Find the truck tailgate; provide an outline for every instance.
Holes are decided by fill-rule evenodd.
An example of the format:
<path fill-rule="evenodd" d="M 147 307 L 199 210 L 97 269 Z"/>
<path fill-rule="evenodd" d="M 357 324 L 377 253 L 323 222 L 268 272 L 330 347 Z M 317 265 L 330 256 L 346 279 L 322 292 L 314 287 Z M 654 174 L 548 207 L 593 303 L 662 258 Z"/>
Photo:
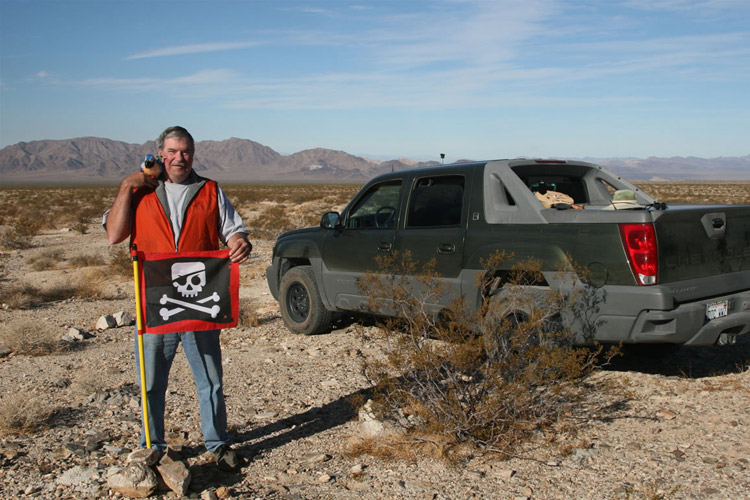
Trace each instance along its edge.
<path fill-rule="evenodd" d="M 750 270 L 750 206 L 708 205 L 682 205 L 676 204 L 663 211 L 654 212 L 659 256 L 659 284 L 665 284 Z M 744 288 L 750 288 L 750 283 L 745 283 Z"/>

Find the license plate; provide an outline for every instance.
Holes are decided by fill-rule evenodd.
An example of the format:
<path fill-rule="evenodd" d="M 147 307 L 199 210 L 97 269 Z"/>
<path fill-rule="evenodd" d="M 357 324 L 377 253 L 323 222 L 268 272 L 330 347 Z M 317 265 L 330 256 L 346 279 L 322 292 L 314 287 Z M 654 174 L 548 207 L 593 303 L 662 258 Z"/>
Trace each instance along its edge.
<path fill-rule="evenodd" d="M 724 300 L 706 304 L 706 316 L 708 320 L 712 320 L 717 318 L 724 317 L 728 315 L 728 300 Z"/>

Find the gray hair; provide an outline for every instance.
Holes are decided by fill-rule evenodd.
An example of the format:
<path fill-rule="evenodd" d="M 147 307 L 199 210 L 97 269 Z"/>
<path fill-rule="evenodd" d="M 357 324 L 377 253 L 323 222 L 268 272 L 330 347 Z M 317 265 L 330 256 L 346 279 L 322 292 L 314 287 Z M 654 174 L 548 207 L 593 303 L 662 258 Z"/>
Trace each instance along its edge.
<path fill-rule="evenodd" d="M 164 130 L 160 135 L 157 140 L 157 146 L 158 150 L 162 150 L 164 147 L 164 143 L 167 138 L 183 138 L 187 140 L 189 144 L 190 150 L 194 153 L 195 149 L 195 145 L 194 140 L 191 134 L 184 127 L 178 126 L 172 126 Z"/>

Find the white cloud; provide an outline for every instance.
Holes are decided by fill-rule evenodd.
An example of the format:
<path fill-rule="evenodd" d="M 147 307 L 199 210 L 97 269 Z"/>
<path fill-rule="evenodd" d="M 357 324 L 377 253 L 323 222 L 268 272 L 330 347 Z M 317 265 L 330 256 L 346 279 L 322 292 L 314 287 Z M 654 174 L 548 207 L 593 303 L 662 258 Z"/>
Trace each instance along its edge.
<path fill-rule="evenodd" d="M 158 57 L 162 57 L 178 55 L 185 55 L 202 53 L 217 52 L 242 49 L 261 45 L 261 42 L 246 41 L 248 42 L 222 42 L 195 44 L 172 46 L 152 50 L 128 56 L 126 60 L 140 59 Z"/>

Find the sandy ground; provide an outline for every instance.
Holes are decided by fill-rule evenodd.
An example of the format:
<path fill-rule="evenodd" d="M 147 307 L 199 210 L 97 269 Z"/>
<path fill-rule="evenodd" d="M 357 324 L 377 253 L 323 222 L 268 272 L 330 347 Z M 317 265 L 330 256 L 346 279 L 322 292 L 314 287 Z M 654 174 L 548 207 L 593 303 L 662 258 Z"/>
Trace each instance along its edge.
<path fill-rule="evenodd" d="M 519 457 L 504 460 L 480 454 L 453 465 L 437 459 L 387 460 L 348 453 L 350 440 L 363 432 L 348 399 L 369 388 L 360 370 L 360 355 L 368 354 L 350 322 L 341 322 L 329 333 L 305 338 L 286 331 L 265 282 L 264 270 L 270 260 L 271 241 L 256 241 L 252 259 L 242 266 L 241 299 L 250 303 L 259 324 L 226 330 L 222 339 L 229 420 L 236 448 L 249 461 L 240 474 L 221 474 L 202 449 L 194 385 L 183 355 L 179 354 L 172 371 L 167 412 L 170 442 L 182 449 L 194 475 L 189 496 L 196 498 L 223 486 L 232 498 L 345 499 L 349 498 L 432 499 L 498 498 L 557 499 L 587 498 L 598 499 L 750 499 L 750 439 L 750 339 L 743 339 L 735 346 L 683 350 L 665 358 L 628 357 L 593 375 L 593 381 L 608 381 L 617 391 L 606 395 L 596 411 L 571 423 L 572 430 L 553 439 L 540 434 Z M 0 408 L 5 419 L 15 405 L 53 409 L 45 428 L 32 433 L 0 435 L 0 498 L 102 498 L 114 495 L 106 486 L 105 473 L 110 466 L 123 464 L 127 450 L 137 447 L 140 414 L 132 341 L 132 326 L 97 331 L 94 324 L 101 315 L 134 310 L 132 283 L 127 277 L 104 279 L 105 300 L 70 298 L 24 309 L 0 308 L 0 323 L 27 321 L 63 336 L 73 326 L 90 334 L 67 352 L 42 356 L 11 354 L 0 359 Z M 93 223 L 88 234 L 66 231 L 48 231 L 35 238 L 31 250 L 2 252 L 2 288 L 23 282 L 44 288 L 87 272 L 86 268 L 69 269 L 64 262 L 79 254 L 108 256 L 110 250 L 101 229 Z M 34 271 L 28 262 L 49 249 L 60 249 L 59 264 L 53 269 Z M 173 493 L 160 493 L 153 497 L 176 498 Z"/>

